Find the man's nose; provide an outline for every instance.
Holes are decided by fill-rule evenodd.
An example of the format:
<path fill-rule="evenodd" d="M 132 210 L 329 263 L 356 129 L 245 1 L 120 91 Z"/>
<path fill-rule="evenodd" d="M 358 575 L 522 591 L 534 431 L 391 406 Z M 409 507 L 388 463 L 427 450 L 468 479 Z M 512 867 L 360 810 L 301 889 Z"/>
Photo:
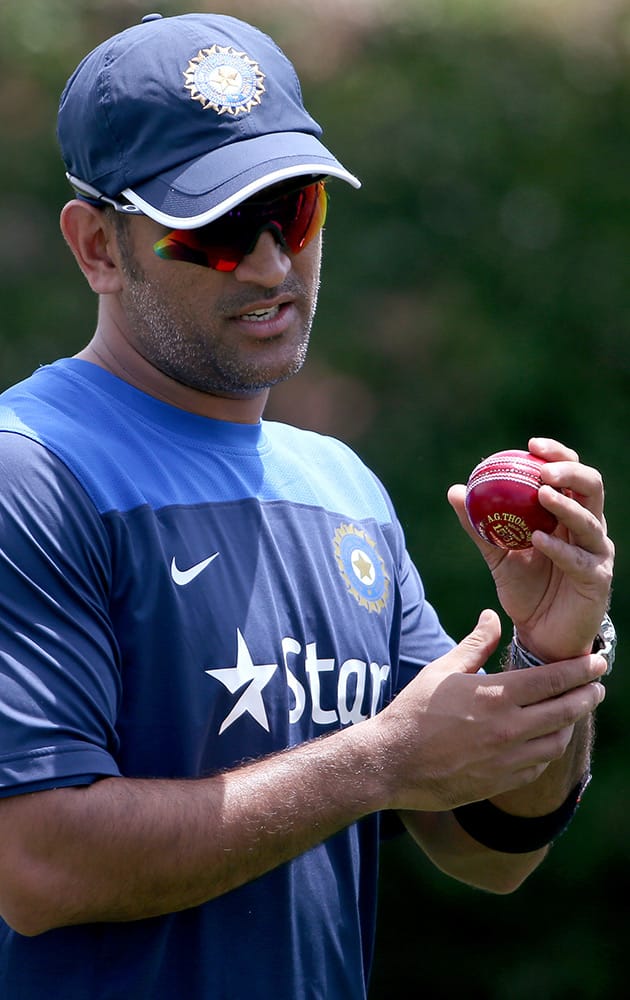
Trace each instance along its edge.
<path fill-rule="evenodd" d="M 292 262 L 288 253 L 271 230 L 265 230 L 260 235 L 251 251 L 241 261 L 233 273 L 236 278 L 243 282 L 254 283 L 269 288 L 276 287 L 285 279 L 292 267 Z"/>

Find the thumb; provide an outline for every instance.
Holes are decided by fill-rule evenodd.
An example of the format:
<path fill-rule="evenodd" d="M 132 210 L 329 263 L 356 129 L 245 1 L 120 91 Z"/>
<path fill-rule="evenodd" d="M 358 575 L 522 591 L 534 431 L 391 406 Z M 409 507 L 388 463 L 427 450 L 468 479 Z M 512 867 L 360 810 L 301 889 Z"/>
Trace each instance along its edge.
<path fill-rule="evenodd" d="M 475 673 L 480 670 L 497 647 L 501 636 L 501 626 L 499 616 L 492 609 L 485 609 L 481 613 L 474 629 L 452 650 L 441 659 L 450 671 L 456 671 L 466 673 Z"/>
<path fill-rule="evenodd" d="M 456 514 L 461 526 L 480 551 L 491 569 L 497 562 L 501 562 L 507 552 L 485 541 L 472 525 L 467 513 L 465 503 L 466 487 L 461 484 L 455 484 L 448 489 L 447 496 L 448 501 Z"/>

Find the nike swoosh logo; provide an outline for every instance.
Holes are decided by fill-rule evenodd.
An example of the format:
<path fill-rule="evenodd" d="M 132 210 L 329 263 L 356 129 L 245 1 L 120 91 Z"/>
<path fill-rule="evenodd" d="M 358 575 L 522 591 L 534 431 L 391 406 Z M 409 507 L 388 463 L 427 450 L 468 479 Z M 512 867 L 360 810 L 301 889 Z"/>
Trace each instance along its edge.
<path fill-rule="evenodd" d="M 192 582 L 220 553 L 217 552 L 200 562 L 192 566 L 186 570 L 181 570 L 177 567 L 175 557 L 173 557 L 171 564 L 171 577 L 175 584 L 179 586 L 185 586 Z"/>

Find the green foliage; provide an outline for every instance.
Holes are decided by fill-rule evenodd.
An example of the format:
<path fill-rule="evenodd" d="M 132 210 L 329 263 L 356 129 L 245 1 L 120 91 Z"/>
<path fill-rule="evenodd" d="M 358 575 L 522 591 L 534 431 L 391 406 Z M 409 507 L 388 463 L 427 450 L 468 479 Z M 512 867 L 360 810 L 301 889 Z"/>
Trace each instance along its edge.
<path fill-rule="evenodd" d="M 607 482 L 609 522 L 620 553 L 613 609 L 623 652 L 629 617 L 627 492 L 630 379 L 630 100 L 630 68 L 622 29 L 596 44 L 517 29 L 507 17 L 472 17 L 485 5 L 461 3 L 467 18 L 429 17 L 407 17 L 357 32 L 351 58 L 338 58 L 334 71 L 303 80 L 308 106 L 325 125 L 327 142 L 365 184 L 359 193 L 333 182 L 320 307 L 310 363 L 293 384 L 277 389 L 269 412 L 349 439 L 390 487 L 432 601 L 456 637 L 469 630 L 482 606 L 497 603 L 473 544 L 464 537 L 444 497 L 449 483 L 463 481 L 481 456 L 503 447 L 524 447 L 532 433 L 560 437 L 603 471 Z M 619 936 L 630 819 L 623 807 L 628 686 L 620 667 L 609 683 L 609 698 L 601 709 L 594 781 L 578 818 L 539 873 L 514 897 L 495 899 L 448 882 L 402 845 L 385 852 L 378 958 L 372 996 L 452 997 L 459 987 L 475 998 L 599 998 L 619 993 L 624 941 Z M 57 232 L 56 216 L 68 193 L 54 141 L 54 111 L 64 79 L 87 48 L 145 13 L 145 4 L 23 0 L 0 9 L 0 128 L 0 205 L 4 237 L 0 244 L 0 381 L 6 386 L 34 367 L 83 346 L 94 324 L 95 306 Z M 162 4 L 163 13 L 184 9 L 179 4 Z M 274 33 L 285 23 L 275 12 Z"/>
<path fill-rule="evenodd" d="M 630 70 L 624 50 L 609 49 L 597 56 L 519 33 L 487 29 L 479 34 L 417 29 L 374 36 L 344 75 L 314 89 L 312 97 L 334 149 L 365 181 L 361 193 L 335 191 L 328 234 L 327 263 L 316 350 L 345 372 L 366 381 L 372 396 L 372 423 L 354 443 L 391 488 L 431 598 L 456 637 L 468 631 L 480 607 L 497 602 L 474 548 L 463 538 L 443 495 L 451 482 L 463 481 L 480 457 L 502 447 L 525 447 L 530 434 L 546 434 L 568 442 L 606 475 L 610 529 L 619 549 L 613 609 L 623 648 L 628 629 L 627 439 L 630 410 L 630 192 L 628 182 Z M 623 890 L 628 823 L 623 807 L 628 683 L 618 671 L 609 681 L 610 696 L 600 712 L 594 784 L 574 825 L 539 873 L 515 896 L 499 900 L 446 882 L 401 847 L 387 849 L 383 869 L 379 948 L 372 993 L 374 999 L 422 992 L 434 999 L 464 993 L 482 998 L 599 998 L 618 994 L 623 957 L 616 921 Z"/>
<path fill-rule="evenodd" d="M 585 71 L 582 54 L 520 34 L 433 32 L 417 30 L 373 38 L 345 75 L 312 94 L 334 148 L 365 180 L 362 193 L 334 191 L 317 351 L 345 371 L 366 380 L 373 398 L 373 422 L 354 443 L 392 490 L 431 598 L 456 636 L 467 632 L 482 605 L 497 603 L 474 549 L 462 536 L 443 495 L 450 482 L 463 481 L 480 457 L 502 447 L 525 447 L 530 434 L 546 434 L 566 441 L 606 474 L 610 528 L 620 550 L 613 610 L 622 642 L 628 630 L 627 492 L 630 371 L 630 200 L 626 174 L 630 137 L 627 119 L 630 73 L 624 52 L 607 52 L 598 78 L 592 61 Z M 373 998 L 401 995 L 415 986 L 433 998 L 454 996 L 459 986 L 468 995 L 501 1000 L 532 996 L 596 998 L 616 995 L 623 957 L 609 896 L 622 871 L 629 824 L 616 801 L 624 796 L 623 769 L 628 763 L 624 734 L 628 697 L 627 682 L 618 671 L 609 683 L 610 697 L 601 711 L 594 783 L 576 824 L 539 873 L 516 896 L 499 900 L 446 883 L 398 848 L 385 854 L 379 956 L 373 986 Z M 407 922 L 402 930 L 401 900 L 406 900 Z"/>

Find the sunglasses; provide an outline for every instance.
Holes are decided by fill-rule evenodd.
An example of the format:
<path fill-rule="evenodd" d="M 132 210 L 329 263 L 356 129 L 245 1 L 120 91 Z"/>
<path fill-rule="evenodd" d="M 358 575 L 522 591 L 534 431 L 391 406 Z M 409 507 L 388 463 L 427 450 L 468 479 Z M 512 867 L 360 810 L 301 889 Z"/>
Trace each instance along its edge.
<path fill-rule="evenodd" d="M 324 225 L 327 209 L 327 195 L 323 180 L 321 180 L 266 200 L 249 199 L 206 226 L 189 230 L 173 230 L 154 244 L 153 250 L 160 258 L 173 261 L 185 261 L 224 272 L 234 271 L 246 255 L 252 252 L 261 234 L 269 230 L 285 249 L 297 255 L 314 238 Z"/>

